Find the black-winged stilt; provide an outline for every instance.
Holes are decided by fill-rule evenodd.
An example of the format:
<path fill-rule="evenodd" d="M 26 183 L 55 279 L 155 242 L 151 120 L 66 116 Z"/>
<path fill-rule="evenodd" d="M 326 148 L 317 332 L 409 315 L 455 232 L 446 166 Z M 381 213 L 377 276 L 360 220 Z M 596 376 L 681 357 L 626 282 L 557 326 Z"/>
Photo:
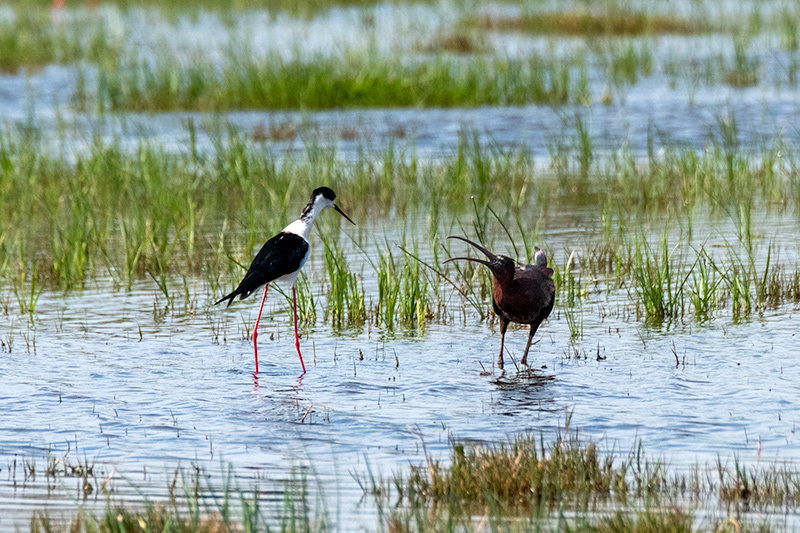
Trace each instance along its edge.
<path fill-rule="evenodd" d="M 528 353 L 534 335 L 542 321 L 550 315 L 554 304 L 555 288 L 552 278 L 553 270 L 547 267 L 547 258 L 544 252 L 537 247 L 535 249 L 535 264 L 517 266 L 516 262 L 507 256 L 495 255 L 476 243 L 458 236 L 449 236 L 448 239 L 459 239 L 475 247 L 489 258 L 489 261 L 467 257 L 455 257 L 447 259 L 444 263 L 456 260 L 466 260 L 475 262 L 488 266 L 493 275 L 493 309 L 500 319 L 501 331 L 501 343 L 498 364 L 499 368 L 503 369 L 503 354 L 504 338 L 509 322 L 531 325 L 529 335 L 521 363 L 526 366 Z"/>
<path fill-rule="evenodd" d="M 335 194 L 329 187 L 321 187 L 314 190 L 309 201 L 298 218 L 264 244 L 252 262 L 246 274 L 235 290 L 217 301 L 215 305 L 227 300 L 229 307 L 237 295 L 243 300 L 261 287 L 265 287 L 256 323 L 252 334 L 255 360 L 255 373 L 258 374 L 257 331 L 269 284 L 276 281 L 288 283 L 292 289 L 294 320 L 295 344 L 304 374 L 305 368 L 300 350 L 297 328 L 297 313 L 295 284 L 298 275 L 309 255 L 308 233 L 314 220 L 324 208 L 333 208 L 352 224 L 356 224 L 335 204 Z"/>

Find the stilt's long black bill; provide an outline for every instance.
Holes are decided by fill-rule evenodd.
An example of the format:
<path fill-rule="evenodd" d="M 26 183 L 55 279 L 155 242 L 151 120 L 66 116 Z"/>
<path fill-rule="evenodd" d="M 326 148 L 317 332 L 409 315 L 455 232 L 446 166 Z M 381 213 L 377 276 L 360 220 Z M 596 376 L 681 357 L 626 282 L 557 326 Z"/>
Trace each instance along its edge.
<path fill-rule="evenodd" d="M 447 239 L 456 239 L 461 240 L 471 245 L 476 248 L 487 256 L 492 261 L 496 260 L 497 256 L 493 254 L 478 244 L 465 238 L 458 236 L 448 236 Z"/>
<path fill-rule="evenodd" d="M 446 260 L 441 264 L 445 264 L 452 261 L 459 260 L 465 260 L 474 262 L 482 264 L 486 266 L 490 266 L 489 262 L 484 260 L 468 257 L 453 257 Z"/>
<path fill-rule="evenodd" d="M 352 224 L 355 225 L 355 224 L 340 208 L 336 205 L 333 206 L 335 210 Z"/>

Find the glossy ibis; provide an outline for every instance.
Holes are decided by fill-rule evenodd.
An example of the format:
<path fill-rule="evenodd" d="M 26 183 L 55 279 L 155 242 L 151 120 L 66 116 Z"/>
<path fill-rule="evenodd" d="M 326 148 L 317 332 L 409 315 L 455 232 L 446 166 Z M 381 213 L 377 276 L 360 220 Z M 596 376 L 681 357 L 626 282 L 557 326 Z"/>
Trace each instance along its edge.
<path fill-rule="evenodd" d="M 516 262 L 507 256 L 495 255 L 476 243 L 462 237 L 449 235 L 448 239 L 459 239 L 471 245 L 487 256 L 488 261 L 469 257 L 455 257 L 447 259 L 444 263 L 456 260 L 466 260 L 476 262 L 489 267 L 493 276 L 493 309 L 500 319 L 501 343 L 498 364 L 499 368 L 503 369 L 503 358 L 504 338 L 509 322 L 531 325 L 527 343 L 522 360 L 522 365 L 527 365 L 527 357 L 534 335 L 542 321 L 550 315 L 554 303 L 555 289 L 552 277 L 553 270 L 547 267 L 547 258 L 544 252 L 537 247 L 535 247 L 535 264 L 517 266 Z"/>
<path fill-rule="evenodd" d="M 309 255 L 308 233 L 314 220 L 324 208 L 333 208 L 352 224 L 356 224 L 335 204 L 335 194 L 329 187 L 321 187 L 314 190 L 300 217 L 266 242 L 253 260 L 246 274 L 235 290 L 217 301 L 215 305 L 227 300 L 229 307 L 237 295 L 243 300 L 261 287 L 265 287 L 258 315 L 252 335 L 253 339 L 256 375 L 258 374 L 257 331 L 269 284 L 276 281 L 288 283 L 292 289 L 294 320 L 295 344 L 304 374 L 305 368 L 300 350 L 297 328 L 297 311 L 295 283 L 298 275 Z"/>

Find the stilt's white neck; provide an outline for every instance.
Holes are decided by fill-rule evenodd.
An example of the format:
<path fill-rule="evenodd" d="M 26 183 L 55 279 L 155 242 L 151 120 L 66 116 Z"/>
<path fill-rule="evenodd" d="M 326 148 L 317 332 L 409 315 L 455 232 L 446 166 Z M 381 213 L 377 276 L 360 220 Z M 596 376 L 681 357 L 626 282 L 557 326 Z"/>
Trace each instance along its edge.
<path fill-rule="evenodd" d="M 284 232 L 291 233 L 301 236 L 303 239 L 308 240 L 308 234 L 314 220 L 325 207 L 329 207 L 324 202 L 318 201 L 314 201 L 313 203 L 309 203 L 303 211 L 299 219 L 296 220 L 283 229 Z"/>

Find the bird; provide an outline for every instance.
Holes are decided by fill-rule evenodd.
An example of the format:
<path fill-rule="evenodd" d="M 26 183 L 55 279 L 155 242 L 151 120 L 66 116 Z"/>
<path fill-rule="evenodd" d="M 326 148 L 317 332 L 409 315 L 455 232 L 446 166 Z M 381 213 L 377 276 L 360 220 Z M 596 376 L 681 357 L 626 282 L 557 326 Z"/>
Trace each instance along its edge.
<path fill-rule="evenodd" d="M 555 286 L 552 278 L 553 270 L 547 267 L 547 256 L 539 247 L 535 247 L 534 264 L 519 264 L 508 256 L 496 255 L 474 242 L 460 236 L 448 236 L 448 239 L 459 239 L 471 245 L 488 257 L 489 261 L 468 257 L 452 257 L 444 261 L 443 264 L 457 260 L 466 260 L 483 264 L 491 270 L 493 277 L 493 305 L 494 311 L 500 319 L 501 341 L 498 363 L 498 368 L 503 369 L 503 356 L 504 338 L 509 322 L 530 325 L 530 331 L 521 364 L 527 366 L 527 357 L 533 337 L 542 321 L 548 318 L 553 308 L 555 296 Z"/>
<path fill-rule="evenodd" d="M 254 350 L 256 378 L 258 373 L 257 332 L 260 319 L 270 282 L 287 282 L 292 288 L 295 339 L 295 344 L 302 368 L 302 374 L 306 373 L 305 367 L 300 349 L 297 328 L 296 280 L 309 255 L 308 234 L 315 218 L 326 208 L 332 208 L 352 224 L 356 224 L 335 204 L 335 192 L 327 187 L 318 187 L 312 193 L 310 199 L 302 211 L 299 218 L 287 226 L 263 245 L 251 263 L 247 272 L 235 290 L 218 300 L 215 305 L 228 300 L 228 308 L 237 296 L 243 300 L 263 286 L 264 292 L 252 336 Z"/>

